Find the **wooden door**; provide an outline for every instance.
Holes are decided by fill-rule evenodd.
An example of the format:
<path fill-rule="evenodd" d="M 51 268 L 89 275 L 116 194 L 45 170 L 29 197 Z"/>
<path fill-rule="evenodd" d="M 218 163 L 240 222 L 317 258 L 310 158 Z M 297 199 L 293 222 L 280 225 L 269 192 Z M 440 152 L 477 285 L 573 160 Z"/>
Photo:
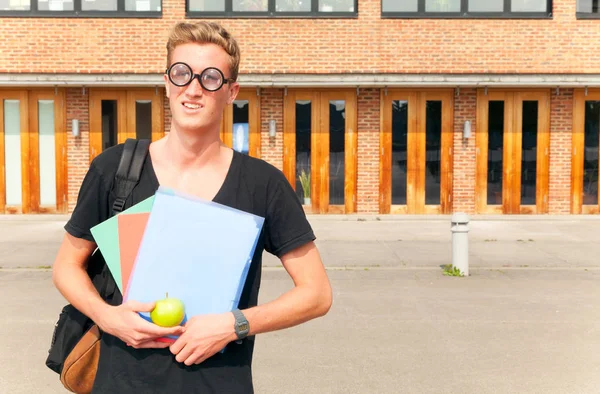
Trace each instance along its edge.
<path fill-rule="evenodd" d="M 127 121 L 127 92 L 124 90 L 107 90 L 91 89 L 89 99 L 90 127 L 90 133 L 89 137 L 90 145 L 90 162 L 102 152 L 110 147 L 124 142 L 128 137 L 128 133 L 126 129 Z"/>
<path fill-rule="evenodd" d="M 539 214 L 548 213 L 550 96 L 549 90 L 495 90 L 486 92 L 481 88 L 478 93 L 476 141 L 477 166 L 476 183 L 476 212 L 483 213 L 526 214 L 535 213 Z"/>
<path fill-rule="evenodd" d="M 64 90 L 60 89 L 41 90 L 0 90 L 0 213 L 64 213 L 67 209 L 67 178 L 65 106 Z"/>
<path fill-rule="evenodd" d="M 382 130 L 380 134 L 380 213 L 405 214 L 451 213 L 453 168 L 452 162 L 453 124 L 453 94 L 451 90 L 417 90 L 394 89 L 381 92 Z"/>
<path fill-rule="evenodd" d="M 28 98 L 27 91 L 0 90 L 0 101 L 2 105 L 0 109 L 0 213 L 19 213 L 28 212 L 30 203 L 29 190 L 29 151 L 28 124 L 29 120 L 28 113 Z"/>
<path fill-rule="evenodd" d="M 117 89 L 113 90 L 99 89 L 90 89 L 90 162 L 104 150 L 117 144 L 124 143 L 127 138 L 149 139 L 154 141 L 164 137 L 164 88 L 150 89 L 140 88 L 138 89 Z"/>
<path fill-rule="evenodd" d="M 600 202 L 598 190 L 599 178 L 600 122 L 600 89 L 591 89 L 587 92 L 583 89 L 576 89 L 574 93 L 572 149 L 571 204 L 571 213 L 576 214 L 600 214 Z"/>
<path fill-rule="evenodd" d="M 156 141 L 164 136 L 164 89 L 141 89 L 139 90 L 131 90 L 127 91 L 127 123 L 126 138 L 148 139 L 152 141 Z"/>
<path fill-rule="evenodd" d="M 67 212 L 67 146 L 66 125 L 65 94 L 64 90 L 46 91 L 33 91 L 29 93 L 29 146 L 30 172 L 29 176 L 30 182 L 30 208 L 32 212 L 45 213 Z"/>
<path fill-rule="evenodd" d="M 355 213 L 357 208 L 356 190 L 357 170 L 357 119 L 356 90 L 288 90 L 284 100 L 284 173 L 308 212 L 315 213 Z"/>
<path fill-rule="evenodd" d="M 225 111 L 221 127 L 221 139 L 227 146 L 231 147 L 237 151 L 259 158 L 261 157 L 261 130 L 260 107 L 260 97 L 255 90 L 241 89 L 232 105 L 228 106 Z"/>

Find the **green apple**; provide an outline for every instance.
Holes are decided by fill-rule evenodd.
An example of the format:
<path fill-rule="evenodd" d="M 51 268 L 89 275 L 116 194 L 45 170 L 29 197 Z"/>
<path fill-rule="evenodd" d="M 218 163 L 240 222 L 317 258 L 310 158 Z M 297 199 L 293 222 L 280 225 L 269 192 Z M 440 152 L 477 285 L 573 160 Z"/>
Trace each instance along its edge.
<path fill-rule="evenodd" d="M 167 292 L 165 299 L 156 301 L 155 307 L 150 314 L 151 320 L 157 325 L 163 327 L 172 327 L 180 324 L 183 320 L 185 316 L 185 308 L 183 302 L 176 298 L 169 298 Z"/>

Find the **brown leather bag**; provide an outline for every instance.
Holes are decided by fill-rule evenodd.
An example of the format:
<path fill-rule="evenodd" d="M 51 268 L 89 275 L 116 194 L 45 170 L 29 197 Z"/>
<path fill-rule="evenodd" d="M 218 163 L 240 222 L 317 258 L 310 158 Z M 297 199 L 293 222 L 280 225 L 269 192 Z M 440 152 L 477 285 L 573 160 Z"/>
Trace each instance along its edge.
<path fill-rule="evenodd" d="M 64 364 L 60 377 L 61 382 L 67 390 L 77 394 L 87 394 L 91 393 L 96 374 L 100 352 L 100 331 L 97 325 L 93 325 L 83 336 L 76 345 L 65 360 Z"/>

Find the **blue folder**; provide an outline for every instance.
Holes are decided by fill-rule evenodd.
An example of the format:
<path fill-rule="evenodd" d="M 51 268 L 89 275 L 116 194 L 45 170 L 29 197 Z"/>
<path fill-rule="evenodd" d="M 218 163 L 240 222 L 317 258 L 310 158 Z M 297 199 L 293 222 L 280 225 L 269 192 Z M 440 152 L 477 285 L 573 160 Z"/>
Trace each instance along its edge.
<path fill-rule="evenodd" d="M 132 271 L 125 301 L 154 302 L 167 296 L 181 299 L 185 305 L 186 315 L 184 322 L 194 316 L 203 314 L 224 313 L 237 308 L 260 233 L 264 222 L 264 218 L 210 201 L 200 199 L 160 187 L 156 194 L 136 260 Z M 146 320 L 151 321 L 148 313 L 140 313 Z"/>

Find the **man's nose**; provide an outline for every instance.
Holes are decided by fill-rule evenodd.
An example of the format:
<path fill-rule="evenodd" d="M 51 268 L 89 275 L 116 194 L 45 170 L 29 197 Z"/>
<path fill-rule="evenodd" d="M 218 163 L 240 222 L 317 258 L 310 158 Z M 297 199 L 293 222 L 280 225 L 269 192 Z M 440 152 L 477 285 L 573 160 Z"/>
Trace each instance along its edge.
<path fill-rule="evenodd" d="M 187 87 L 186 92 L 186 94 L 193 96 L 198 96 L 203 94 L 203 89 L 200 83 L 199 77 L 195 76 Z"/>

